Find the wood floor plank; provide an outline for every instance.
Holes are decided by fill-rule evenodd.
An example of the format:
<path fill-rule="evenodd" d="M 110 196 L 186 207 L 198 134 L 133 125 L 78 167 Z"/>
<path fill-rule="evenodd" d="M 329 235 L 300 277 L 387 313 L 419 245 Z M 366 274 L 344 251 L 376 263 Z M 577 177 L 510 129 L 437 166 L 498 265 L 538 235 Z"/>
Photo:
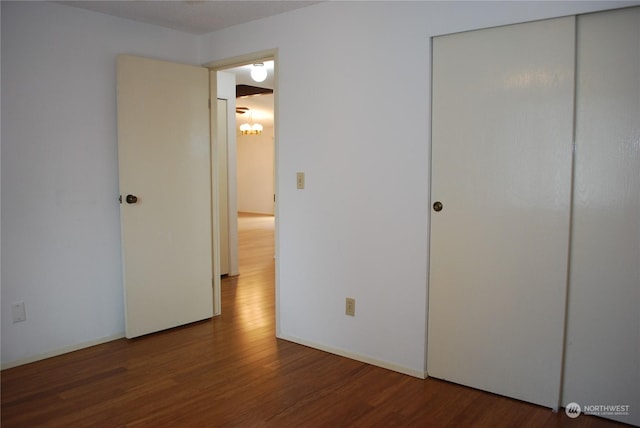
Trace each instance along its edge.
<path fill-rule="evenodd" d="M 3 428 L 22 427 L 434 427 L 619 427 L 625 425 L 594 417 L 581 416 L 575 420 L 541 407 L 434 379 L 422 380 L 275 338 L 273 216 L 239 215 L 240 276 L 222 279 L 222 316 L 131 340 L 122 339 L 1 372 L 1 424 Z"/>

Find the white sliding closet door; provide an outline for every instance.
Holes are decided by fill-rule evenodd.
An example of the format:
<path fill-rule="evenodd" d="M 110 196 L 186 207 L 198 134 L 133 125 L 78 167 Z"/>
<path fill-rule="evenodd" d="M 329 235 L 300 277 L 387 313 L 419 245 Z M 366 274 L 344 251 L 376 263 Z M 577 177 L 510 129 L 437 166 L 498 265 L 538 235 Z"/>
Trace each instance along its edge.
<path fill-rule="evenodd" d="M 442 211 L 431 213 L 431 253 L 429 286 L 428 375 L 550 407 L 559 405 L 565 310 L 569 232 L 574 79 L 574 17 L 569 17 L 438 37 L 433 44 L 432 197 L 432 203 L 442 202 Z"/>
<path fill-rule="evenodd" d="M 629 406 L 628 415 L 612 412 L 603 416 L 640 426 L 640 7 L 579 16 L 577 36 L 577 79 L 576 156 L 570 291 L 569 296 L 565 382 L 563 405 L 574 401 L 584 407 L 590 405 L 614 405 Z M 618 413 L 627 412 L 618 408 Z"/>

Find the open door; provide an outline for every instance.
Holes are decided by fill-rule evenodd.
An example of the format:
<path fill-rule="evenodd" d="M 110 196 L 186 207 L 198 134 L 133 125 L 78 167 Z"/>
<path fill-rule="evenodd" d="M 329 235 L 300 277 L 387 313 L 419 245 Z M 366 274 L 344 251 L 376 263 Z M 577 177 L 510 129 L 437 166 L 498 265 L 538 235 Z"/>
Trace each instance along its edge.
<path fill-rule="evenodd" d="M 209 124 L 209 72 L 204 68 L 124 55 L 117 58 L 118 145 L 125 303 L 126 338 L 130 338 L 213 317 L 211 205 L 211 168 Z"/>

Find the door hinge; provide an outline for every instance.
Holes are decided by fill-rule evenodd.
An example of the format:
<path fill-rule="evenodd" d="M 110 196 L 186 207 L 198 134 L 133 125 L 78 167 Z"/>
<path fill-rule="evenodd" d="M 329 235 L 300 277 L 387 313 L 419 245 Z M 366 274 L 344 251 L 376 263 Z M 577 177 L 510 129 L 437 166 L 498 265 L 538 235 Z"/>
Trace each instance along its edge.
<path fill-rule="evenodd" d="M 122 195 L 119 195 L 119 203 L 122 204 Z"/>
<path fill-rule="evenodd" d="M 208 108 L 211 109 L 211 99 L 208 99 Z"/>

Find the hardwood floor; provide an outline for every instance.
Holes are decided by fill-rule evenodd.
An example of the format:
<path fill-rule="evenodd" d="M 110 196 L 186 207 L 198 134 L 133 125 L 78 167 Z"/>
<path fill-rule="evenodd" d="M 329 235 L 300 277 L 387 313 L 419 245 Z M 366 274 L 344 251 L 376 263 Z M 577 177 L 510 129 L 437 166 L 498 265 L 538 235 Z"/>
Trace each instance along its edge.
<path fill-rule="evenodd" d="M 223 314 L 213 319 L 132 340 L 121 339 L 75 352 L 3 371 L 1 375 L 2 427 L 227 427 L 424 427 L 608 427 L 625 426 L 607 420 L 583 415 L 571 420 L 562 412 L 555 414 L 548 409 L 434 379 L 421 380 L 274 338 L 274 293 L 273 217 L 241 215 L 239 219 L 240 276 L 222 280 Z"/>

